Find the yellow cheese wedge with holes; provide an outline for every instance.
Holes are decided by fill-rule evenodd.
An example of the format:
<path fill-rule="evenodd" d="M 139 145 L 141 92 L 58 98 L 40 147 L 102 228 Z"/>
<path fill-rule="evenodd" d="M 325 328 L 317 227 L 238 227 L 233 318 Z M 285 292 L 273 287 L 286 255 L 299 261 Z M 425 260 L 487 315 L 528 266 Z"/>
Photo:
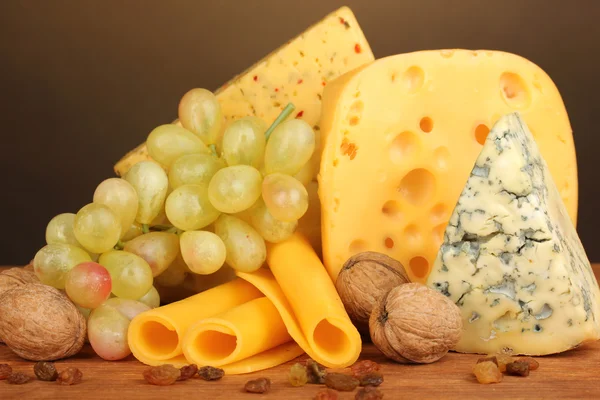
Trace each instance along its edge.
<path fill-rule="evenodd" d="M 491 51 L 443 50 L 417 52 L 383 58 L 340 77 L 326 87 L 323 101 L 322 134 L 325 142 L 319 178 L 319 196 L 321 201 L 324 262 L 332 278 L 336 279 L 343 264 L 352 255 L 365 250 L 379 251 L 399 260 L 407 269 L 411 280 L 425 282 L 442 241 L 447 222 L 491 127 L 502 115 L 518 110 L 530 128 L 554 179 L 573 223 L 577 217 L 578 189 L 576 157 L 571 127 L 561 96 L 549 76 L 532 62 L 513 54 Z"/>

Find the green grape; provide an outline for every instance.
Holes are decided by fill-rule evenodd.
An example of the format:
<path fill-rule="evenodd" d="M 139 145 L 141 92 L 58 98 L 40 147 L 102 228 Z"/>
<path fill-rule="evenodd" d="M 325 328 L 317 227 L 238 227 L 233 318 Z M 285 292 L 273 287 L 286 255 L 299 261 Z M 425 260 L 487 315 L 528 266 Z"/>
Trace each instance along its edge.
<path fill-rule="evenodd" d="M 220 105 L 214 94 L 206 89 L 197 88 L 189 91 L 183 96 L 179 104 L 178 113 L 179 119 L 183 127 L 197 135 L 202 141 L 208 145 L 216 145 L 219 141 L 222 126 L 223 118 Z"/>
<path fill-rule="evenodd" d="M 210 151 L 203 141 L 193 133 L 183 127 L 173 124 L 165 124 L 154 129 L 148 136 L 146 143 L 150 157 L 168 169 L 177 158 L 185 154 L 210 153 Z"/>
<path fill-rule="evenodd" d="M 304 185 L 296 179 L 288 175 L 276 173 L 265 176 L 262 187 L 262 197 L 270 213 L 278 220 L 290 222 L 296 221 L 302 217 L 306 212 L 308 208 L 308 193 Z"/>
<path fill-rule="evenodd" d="M 206 186 L 198 185 L 183 185 L 174 190 L 167 198 L 165 209 L 167 217 L 175 227 L 184 231 L 200 229 L 210 224 L 216 220 L 220 213 L 210 202 L 208 196 L 208 190 Z"/>
<path fill-rule="evenodd" d="M 149 224 L 158 216 L 162 209 L 166 198 L 169 183 L 165 171 L 156 163 L 152 161 L 143 161 L 134 165 L 127 173 L 124 178 L 127 181 L 134 187 L 137 193 L 139 201 L 137 216 L 136 221 L 141 224 Z"/>
<path fill-rule="evenodd" d="M 91 261 L 90 255 L 84 250 L 73 245 L 61 243 L 54 243 L 45 246 L 35 254 L 33 264 L 35 274 L 42 283 L 52 286 L 58 289 L 64 289 L 67 275 L 70 270 L 80 263 Z"/>
<path fill-rule="evenodd" d="M 118 216 L 108 207 L 102 204 L 90 203 L 79 210 L 75 218 L 73 228 L 75 236 L 78 241 L 86 250 L 96 253 L 102 253 L 111 249 L 116 245 L 121 235 L 121 225 Z"/>
<path fill-rule="evenodd" d="M 168 177 L 171 189 L 175 189 L 183 185 L 190 184 L 196 184 L 208 186 L 215 173 L 226 166 L 224 161 L 216 156 L 211 154 L 192 154 L 179 157 L 171 166 Z"/>
<path fill-rule="evenodd" d="M 146 305 L 151 308 L 156 308 L 160 306 L 160 297 L 158 292 L 156 288 L 153 286 L 146 294 L 137 300 L 138 301 Z"/>
<path fill-rule="evenodd" d="M 113 250 L 100 255 L 99 264 L 103 265 L 109 272 L 112 280 L 112 293 L 118 297 L 129 299 L 138 299 L 147 293 L 152 286 L 153 280 L 151 268 L 145 260 L 134 254 L 125 251 Z"/>
<path fill-rule="evenodd" d="M 75 218 L 75 214 L 71 213 L 63 213 L 54 217 L 48 224 L 46 230 L 46 244 L 60 243 L 69 244 L 76 246 L 81 247 L 80 243 L 77 240 L 73 232 L 73 225 Z"/>
<path fill-rule="evenodd" d="M 236 270 L 243 272 L 252 272 L 260 268 L 266 260 L 266 246 L 264 240 L 252 226 L 241 220 L 235 217 L 224 214 L 223 213 L 215 223 L 215 232 L 224 242 L 226 249 L 226 263 Z"/>
<path fill-rule="evenodd" d="M 310 161 L 304 165 L 299 172 L 294 175 L 293 177 L 302 183 L 305 187 L 309 185 L 313 180 L 318 172 L 318 166 L 315 170 L 313 165 Z"/>
<path fill-rule="evenodd" d="M 131 226 L 134 222 L 137 214 L 139 201 L 136 191 L 132 185 L 124 179 L 118 178 L 110 178 L 105 180 L 97 186 L 93 196 L 93 203 L 102 204 L 110 208 L 119 217 L 121 225 L 121 237 L 128 233 Z"/>
<path fill-rule="evenodd" d="M 266 241 L 273 243 L 279 243 L 289 238 L 295 231 L 298 225 L 298 221 L 280 221 L 272 216 L 261 197 L 249 211 L 250 220 L 251 224 Z"/>
<path fill-rule="evenodd" d="M 107 300 L 102 304 L 103 306 L 110 307 L 115 309 L 124 316 L 128 319 L 131 320 L 141 313 L 150 310 L 149 306 L 137 300 L 114 297 Z"/>
<path fill-rule="evenodd" d="M 181 254 L 187 266 L 193 273 L 205 275 L 212 274 L 222 267 L 226 258 L 226 249 L 222 239 L 214 233 L 205 231 L 189 231 L 183 233 L 180 237 Z"/>
<path fill-rule="evenodd" d="M 142 226 L 138 223 L 134 222 L 127 231 L 122 237 L 122 241 L 129 241 L 143 234 L 143 230 Z"/>
<path fill-rule="evenodd" d="M 175 259 L 179 253 L 179 238 L 175 233 L 161 232 L 151 232 L 137 237 L 126 243 L 123 250 L 137 255 L 145 260 L 149 265 L 152 271 L 153 276 L 157 276 L 167 269 Z"/>
<path fill-rule="evenodd" d="M 161 274 L 155 278 L 155 283 L 161 286 L 166 287 L 175 287 L 180 285 L 184 281 L 190 272 L 182 258 L 179 254 L 175 261 Z"/>
<path fill-rule="evenodd" d="M 298 119 L 292 119 L 279 124 L 273 131 L 266 145 L 265 152 L 265 170 L 267 174 L 276 173 L 282 173 L 292 175 L 298 173 L 303 166 L 310 160 L 315 148 L 315 135 L 311 127 L 305 121 Z"/>
<path fill-rule="evenodd" d="M 244 164 L 259 168 L 262 163 L 265 149 L 265 133 L 267 127 L 264 121 L 257 117 L 244 117 L 233 122 L 228 126 L 224 133 L 222 144 L 222 149 L 223 157 L 229 166 Z"/>
<path fill-rule="evenodd" d="M 238 165 L 220 169 L 213 177 L 208 187 L 208 194 L 210 201 L 215 208 L 224 213 L 237 213 L 249 208 L 260 197 L 262 176 L 256 168 L 245 165 Z"/>

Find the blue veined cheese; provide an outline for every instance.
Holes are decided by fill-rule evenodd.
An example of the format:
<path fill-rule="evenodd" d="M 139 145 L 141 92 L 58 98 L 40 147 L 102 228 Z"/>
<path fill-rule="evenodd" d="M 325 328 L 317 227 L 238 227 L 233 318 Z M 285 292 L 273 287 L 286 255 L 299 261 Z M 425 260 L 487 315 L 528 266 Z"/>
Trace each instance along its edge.
<path fill-rule="evenodd" d="M 454 301 L 461 309 L 464 327 L 463 336 L 454 350 L 469 353 L 492 353 L 510 349 L 516 354 L 541 355 L 561 352 L 600 338 L 600 290 L 580 240 L 570 219 L 546 164 L 529 130 L 518 113 L 503 116 L 491 130 L 454 210 L 445 232 L 444 240 L 427 283 Z"/>

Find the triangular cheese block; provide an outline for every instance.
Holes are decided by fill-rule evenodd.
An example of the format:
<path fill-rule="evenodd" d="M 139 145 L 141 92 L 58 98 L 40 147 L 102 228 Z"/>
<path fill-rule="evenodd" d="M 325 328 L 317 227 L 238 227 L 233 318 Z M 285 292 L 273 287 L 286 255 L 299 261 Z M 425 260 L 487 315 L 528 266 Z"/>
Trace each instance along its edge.
<path fill-rule="evenodd" d="M 577 346 L 584 342 L 600 339 L 600 290 L 580 240 L 570 219 L 546 164 L 529 130 L 517 112 L 500 118 L 489 134 L 446 228 L 444 239 L 427 284 L 452 299 L 461 309 L 464 327 L 463 335 L 455 350 L 470 353 L 492 353 L 510 350 L 515 354 L 543 355 L 561 352 Z"/>

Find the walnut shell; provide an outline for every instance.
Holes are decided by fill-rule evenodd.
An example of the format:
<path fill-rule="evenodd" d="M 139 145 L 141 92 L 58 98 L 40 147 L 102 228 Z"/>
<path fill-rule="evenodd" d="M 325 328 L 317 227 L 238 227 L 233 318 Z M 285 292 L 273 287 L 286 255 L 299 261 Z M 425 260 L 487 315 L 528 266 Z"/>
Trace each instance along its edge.
<path fill-rule="evenodd" d="M 345 263 L 336 280 L 336 289 L 352 321 L 359 331 L 364 334 L 369 334 L 369 318 L 374 307 L 383 295 L 396 286 L 410 282 L 408 275 L 400 262 L 384 254 L 375 252 L 363 252 L 350 257 Z"/>
<path fill-rule="evenodd" d="M 29 283 L 39 283 L 39 280 L 33 271 L 20 267 L 16 267 L 0 272 L 0 297 L 4 291 Z"/>
<path fill-rule="evenodd" d="M 5 291 L 0 297 L 0 335 L 11 350 L 24 359 L 36 361 L 49 361 L 69 357 L 79 352 L 83 346 L 86 333 L 86 323 L 83 316 L 65 294 L 52 287 L 38 283 L 29 283 Z"/>
<path fill-rule="evenodd" d="M 462 332 L 462 320 L 459 308 L 448 298 L 436 291 L 417 283 L 410 283 L 393 288 L 382 298 L 373 311 L 369 322 L 372 341 L 385 356 L 400 363 L 429 363 L 437 361 L 458 343 Z"/>

